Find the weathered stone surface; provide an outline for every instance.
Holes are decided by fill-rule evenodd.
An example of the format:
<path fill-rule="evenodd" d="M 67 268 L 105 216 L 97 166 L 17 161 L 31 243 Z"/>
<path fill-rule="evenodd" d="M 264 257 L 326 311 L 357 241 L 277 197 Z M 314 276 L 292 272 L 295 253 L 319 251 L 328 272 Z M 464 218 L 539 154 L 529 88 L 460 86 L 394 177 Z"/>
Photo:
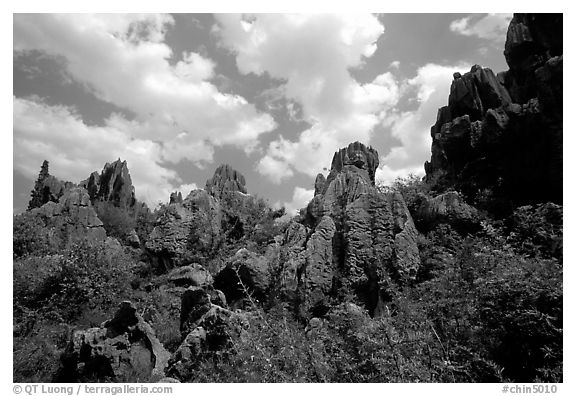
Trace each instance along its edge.
<path fill-rule="evenodd" d="M 331 217 L 325 215 L 316 227 L 313 233 L 307 242 L 305 251 L 303 252 L 304 258 L 303 266 L 299 269 L 303 275 L 300 278 L 300 291 L 303 295 L 304 307 L 301 307 L 306 311 L 316 311 L 320 313 L 327 311 L 328 307 L 327 297 L 331 291 L 334 272 L 332 244 L 332 240 L 336 231 L 336 227 Z"/>
<path fill-rule="evenodd" d="M 204 267 L 194 262 L 193 264 L 173 269 L 168 275 L 168 280 L 178 286 L 197 286 L 202 287 L 211 285 L 213 283 L 213 279 L 211 275 Z"/>
<path fill-rule="evenodd" d="M 465 232 L 471 232 L 479 229 L 481 219 L 477 209 L 467 204 L 460 195 L 454 191 L 450 191 L 429 199 L 424 198 L 417 211 L 418 225 L 420 230 L 427 231 L 431 230 L 439 224 L 449 224 L 457 230 Z"/>
<path fill-rule="evenodd" d="M 230 192 L 238 192 L 247 194 L 245 178 L 241 173 L 235 170 L 230 165 L 224 164 L 217 168 L 213 177 L 206 182 L 206 191 L 213 196 L 219 198 L 225 193 Z"/>
<path fill-rule="evenodd" d="M 247 315 L 243 313 L 231 311 L 221 306 L 212 303 L 208 292 L 200 288 L 190 287 L 182 298 L 181 332 L 185 337 L 183 342 L 170 358 L 166 372 L 168 376 L 184 382 L 192 380 L 196 369 L 203 358 L 211 354 L 222 354 L 231 349 L 233 340 L 248 326 Z"/>
<path fill-rule="evenodd" d="M 347 166 L 353 166 L 359 170 L 365 170 L 368 174 L 370 180 L 374 185 L 375 177 L 375 172 L 379 164 L 379 160 L 377 151 L 371 147 L 367 147 L 359 142 L 353 142 L 348 147 L 341 149 L 336 153 L 334 155 L 331 166 L 331 171 L 327 181 L 329 184 L 331 181 L 330 175 L 335 175 L 339 173 Z"/>
<path fill-rule="evenodd" d="M 193 328 L 203 315 L 211 309 L 212 305 L 210 295 L 204 288 L 193 286 L 187 289 L 182 296 L 181 306 L 180 327 L 180 331 L 185 334 Z"/>
<path fill-rule="evenodd" d="M 103 227 L 103 223 L 99 219 L 90 202 L 89 196 L 85 189 L 78 187 L 73 187 L 66 190 L 60 198 L 58 203 L 50 202 L 46 203 L 42 207 L 33 209 L 29 211 L 30 215 L 37 216 L 40 221 L 47 227 L 53 229 L 57 237 L 64 241 L 72 241 L 77 239 L 86 238 L 93 241 L 101 241 L 106 239 L 106 233 Z"/>
<path fill-rule="evenodd" d="M 204 254 L 218 246 L 221 236 L 222 209 L 218 200 L 203 190 L 193 190 L 181 204 L 175 203 L 164 208 L 159 215 L 155 226 L 146 243 L 146 249 L 151 255 L 155 268 L 162 271 L 169 270 L 177 266 L 186 265 L 194 261 L 202 260 Z"/>
<path fill-rule="evenodd" d="M 135 230 L 131 230 L 128 234 L 126 238 L 126 239 L 128 243 L 131 247 L 138 248 L 141 246 L 141 242 L 139 237 Z"/>
<path fill-rule="evenodd" d="M 319 173 L 316 178 L 315 180 L 314 191 L 314 196 L 319 195 L 317 194 L 322 194 L 324 190 L 326 182 L 326 178 L 323 174 Z"/>
<path fill-rule="evenodd" d="M 101 327 L 74 331 L 69 346 L 62 358 L 63 366 L 59 374 L 59 381 L 71 382 L 79 380 L 108 379 L 127 382 L 154 381 L 164 377 L 164 370 L 167 365 L 170 355 L 158 340 L 149 324 L 145 322 L 137 312 L 135 307 L 131 302 L 125 301 L 120 306 L 112 319 L 103 323 Z"/>
<path fill-rule="evenodd" d="M 100 175 L 94 171 L 87 180 L 80 182 L 80 186 L 86 188 L 90 196 L 91 202 L 100 201 L 112 202 L 116 206 L 125 208 L 135 205 L 135 192 L 126 161 L 122 161 L 119 159 L 112 163 L 106 163 Z"/>
<path fill-rule="evenodd" d="M 354 295 L 369 312 L 373 314 L 379 301 L 386 298 L 386 292 L 391 281 L 405 282 L 415 278 L 420 261 L 416 240 L 417 232 L 401 194 L 381 193 L 375 188 L 374 177 L 378 162 L 378 152 L 356 141 L 335 154 L 332 168 L 325 182 L 318 176 L 315 188 L 316 194 L 307 207 L 300 227 L 292 226 L 288 228 L 283 244 L 289 264 L 285 279 L 290 279 L 295 272 L 297 279 L 297 293 L 301 315 L 323 315 L 333 301 Z M 285 286 L 290 287 L 295 283 L 287 281 Z"/>
<path fill-rule="evenodd" d="M 183 203 L 183 200 L 181 192 L 172 192 L 170 196 L 170 199 L 169 204 L 172 204 Z"/>
<path fill-rule="evenodd" d="M 562 54 L 562 14 L 515 14 L 509 26 L 505 48 L 505 56 L 510 69 L 496 76 L 489 70 L 476 65 L 465 75 L 455 74 L 447 106 L 439 110 L 436 123 L 430 131 L 433 139 L 431 160 L 425 164 L 427 178 L 441 192 L 448 188 L 454 188 L 462 193 L 467 202 L 476 204 L 498 216 L 505 217 L 517 206 L 551 201 L 557 203 L 562 203 L 562 130 L 562 83 L 563 79 Z"/>
<path fill-rule="evenodd" d="M 302 224 L 292 221 L 284 233 L 283 239 L 279 241 L 278 246 L 271 246 L 266 253 L 266 257 L 270 263 L 279 258 L 283 265 L 278 282 L 279 282 L 279 289 L 290 295 L 297 291 L 299 278 L 298 273 L 305 263 L 305 254 L 303 254 L 306 247 L 306 242 L 309 230 Z M 277 257 L 280 253 L 282 257 Z"/>
<path fill-rule="evenodd" d="M 259 255 L 244 248 L 236 252 L 234 256 L 230 258 L 223 269 L 215 276 L 214 285 L 217 289 L 222 290 L 226 296 L 227 301 L 231 302 L 246 297 L 246 291 L 250 293 L 256 300 L 263 300 L 266 296 L 270 281 L 270 269 L 268 260 L 265 256 Z"/>

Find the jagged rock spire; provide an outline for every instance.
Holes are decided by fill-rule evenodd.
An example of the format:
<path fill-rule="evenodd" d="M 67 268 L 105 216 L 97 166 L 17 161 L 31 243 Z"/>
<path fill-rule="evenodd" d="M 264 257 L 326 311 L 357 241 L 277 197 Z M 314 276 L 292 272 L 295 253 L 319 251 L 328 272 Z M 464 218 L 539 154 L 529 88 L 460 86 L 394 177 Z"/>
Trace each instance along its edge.
<path fill-rule="evenodd" d="M 221 197 L 223 193 L 230 192 L 240 192 L 246 194 L 247 192 L 245 179 L 243 175 L 227 164 L 221 164 L 216 170 L 213 177 L 206 182 L 206 191 L 213 196 L 218 198 Z"/>

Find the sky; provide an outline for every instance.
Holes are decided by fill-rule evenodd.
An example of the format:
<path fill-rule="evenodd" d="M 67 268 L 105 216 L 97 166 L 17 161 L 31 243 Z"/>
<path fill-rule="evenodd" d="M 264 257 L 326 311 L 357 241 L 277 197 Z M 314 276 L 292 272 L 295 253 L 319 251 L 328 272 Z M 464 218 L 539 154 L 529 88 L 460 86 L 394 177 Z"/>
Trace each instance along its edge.
<path fill-rule="evenodd" d="M 79 182 L 118 158 L 127 160 L 137 197 L 153 208 L 160 202 L 168 202 L 171 191 L 181 191 L 185 197 L 193 188 L 203 188 L 219 164 L 226 162 L 245 175 L 248 192 L 267 199 L 272 205 L 285 206 L 291 214 L 305 205 L 313 195 L 314 179 L 319 172 L 327 175 L 334 152 L 356 140 L 375 147 L 381 158 L 376 180 L 385 184 L 411 173 L 423 176 L 423 163 L 430 158 L 430 128 L 435 122 L 438 107 L 446 105 L 454 71 L 466 72 L 476 63 L 498 72 L 507 70 L 503 50 L 510 14 L 345 14 L 64 14 L 13 14 L 13 211 L 24 211 L 43 160 L 50 161 L 50 173 L 63 180 Z"/>

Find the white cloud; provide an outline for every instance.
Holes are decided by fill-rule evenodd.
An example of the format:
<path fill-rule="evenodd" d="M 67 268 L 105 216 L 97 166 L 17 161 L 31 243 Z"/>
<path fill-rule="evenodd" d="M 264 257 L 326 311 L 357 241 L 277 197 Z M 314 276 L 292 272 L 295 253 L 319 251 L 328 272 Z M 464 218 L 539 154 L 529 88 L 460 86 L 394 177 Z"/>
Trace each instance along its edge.
<path fill-rule="evenodd" d="M 430 129 L 436 120 L 438 108 L 447 105 L 453 73 L 457 71 L 463 73 L 469 69 L 468 65 L 460 64 L 453 66 L 443 66 L 435 64 L 428 64 L 418 69 L 416 76 L 406 82 L 405 90 L 416 89 L 416 97 L 419 107 L 415 110 L 398 114 L 391 126 L 392 135 L 402 142 L 400 146 L 393 147 L 389 153 L 380 159 L 380 166 L 376 173 L 377 182 L 387 184 L 402 176 L 406 176 L 411 173 L 423 176 L 423 165 L 425 161 L 430 159 L 430 149 L 432 140 L 430 134 Z"/>
<path fill-rule="evenodd" d="M 120 158 L 127 161 L 137 197 L 153 207 L 160 201 L 165 202 L 172 191 L 192 186 L 180 185 L 182 181 L 175 172 L 160 165 L 162 157 L 162 146 L 150 140 L 136 139 L 130 137 L 122 130 L 108 123 L 104 126 L 88 126 L 69 108 L 62 106 L 50 106 L 43 103 L 27 99 L 14 98 L 13 118 L 14 128 L 13 140 L 14 150 L 13 155 L 14 167 L 32 180 L 36 178 L 43 160 L 48 159 L 50 163 L 50 173 L 61 179 L 76 182 L 86 179 L 93 171 L 100 171 L 105 163 Z"/>
<path fill-rule="evenodd" d="M 291 202 L 279 202 L 274 206 L 284 206 L 287 214 L 293 215 L 297 214 L 300 209 L 306 207 L 309 202 L 314 196 L 314 189 L 307 189 L 297 186 L 294 190 Z"/>
<path fill-rule="evenodd" d="M 512 18 L 512 14 L 488 14 L 484 16 L 475 15 L 453 21 L 450 25 L 450 30 L 465 36 L 475 36 L 479 38 L 504 42 L 508 26 Z"/>
<path fill-rule="evenodd" d="M 182 59 L 172 66 L 169 61 L 175 57 L 171 49 L 164 41 L 166 31 L 174 22 L 171 16 L 146 14 L 102 14 L 98 15 L 76 14 L 57 15 L 53 14 L 16 14 L 14 18 L 14 51 L 38 50 L 65 58 L 67 71 L 75 80 L 83 84 L 100 99 L 130 110 L 137 116 L 132 122 L 119 117 L 109 121 L 117 128 L 136 138 L 164 142 L 160 149 L 163 160 L 176 163 L 185 158 L 194 161 L 212 161 L 213 146 L 229 144 L 251 151 L 257 146 L 260 135 L 274 129 L 277 125 L 269 115 L 260 113 L 241 96 L 220 93 L 215 86 L 207 81 L 214 75 L 214 62 L 196 53 L 188 52 L 182 54 Z"/>
<path fill-rule="evenodd" d="M 270 143 L 266 154 L 257 167 L 260 172 L 274 180 L 289 176 L 296 172 L 314 176 L 326 166 L 334 151 L 356 140 L 369 143 L 373 128 L 385 118 L 388 109 L 396 104 L 399 94 L 397 84 L 391 73 L 385 73 L 377 77 L 370 83 L 362 85 L 355 81 L 349 72 L 350 68 L 361 67 L 366 58 L 374 54 L 377 40 L 385 29 L 374 15 L 340 15 L 310 14 L 306 15 L 264 14 L 247 17 L 228 14 L 218 16 L 219 28 L 215 30 L 221 39 L 222 44 L 234 52 L 239 70 L 243 73 L 267 74 L 284 82 L 281 91 L 288 101 L 292 101 L 301 105 L 303 120 L 312 125 L 293 140 L 280 138 Z"/>
<path fill-rule="evenodd" d="M 293 176 L 293 172 L 286 162 L 281 161 L 273 157 L 269 156 L 264 156 L 258 163 L 256 169 L 263 175 L 268 177 L 273 183 L 279 184 L 284 179 Z"/>
<path fill-rule="evenodd" d="M 188 184 L 182 184 L 176 187 L 174 191 L 181 192 L 183 197 L 184 198 L 185 198 L 189 195 L 191 191 L 198 189 L 198 187 L 196 183 L 190 183 Z"/>

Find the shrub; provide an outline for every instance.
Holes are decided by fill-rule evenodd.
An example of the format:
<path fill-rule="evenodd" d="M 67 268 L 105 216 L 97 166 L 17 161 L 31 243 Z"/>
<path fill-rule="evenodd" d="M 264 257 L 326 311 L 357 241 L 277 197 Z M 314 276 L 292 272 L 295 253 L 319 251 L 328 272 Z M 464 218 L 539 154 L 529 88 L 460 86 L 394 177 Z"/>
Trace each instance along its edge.
<path fill-rule="evenodd" d="M 473 381 L 492 381 L 501 377 L 514 381 L 528 382 L 539 381 L 562 381 L 562 267 L 557 261 L 528 258 L 514 252 L 504 241 L 497 229 L 485 226 L 485 232 L 473 238 L 468 238 L 456 253 L 454 260 L 445 262 L 445 268 L 434 277 L 418 285 L 407 300 L 426 311 L 426 319 L 434 326 L 439 340 L 446 345 L 448 360 L 457 362 L 460 367 L 468 367 L 467 372 Z"/>
<path fill-rule="evenodd" d="M 125 241 L 127 236 L 136 226 L 136 219 L 130 214 L 128 209 L 114 206 L 113 202 L 103 201 L 94 203 L 94 208 L 106 231 L 108 236 L 115 237 L 122 241 Z"/>
<path fill-rule="evenodd" d="M 27 212 L 13 217 L 13 257 L 16 259 L 31 254 L 48 254 L 57 251 L 59 242 L 36 216 Z"/>
<path fill-rule="evenodd" d="M 86 307 L 113 307 L 127 292 L 129 288 L 133 263 L 130 258 L 119 246 L 115 247 L 105 243 L 96 243 L 85 241 L 80 241 L 64 250 L 59 255 L 30 257 L 14 262 L 14 302 L 31 309 L 40 309 L 44 312 L 52 311 L 53 314 L 70 319 L 75 317 Z"/>

